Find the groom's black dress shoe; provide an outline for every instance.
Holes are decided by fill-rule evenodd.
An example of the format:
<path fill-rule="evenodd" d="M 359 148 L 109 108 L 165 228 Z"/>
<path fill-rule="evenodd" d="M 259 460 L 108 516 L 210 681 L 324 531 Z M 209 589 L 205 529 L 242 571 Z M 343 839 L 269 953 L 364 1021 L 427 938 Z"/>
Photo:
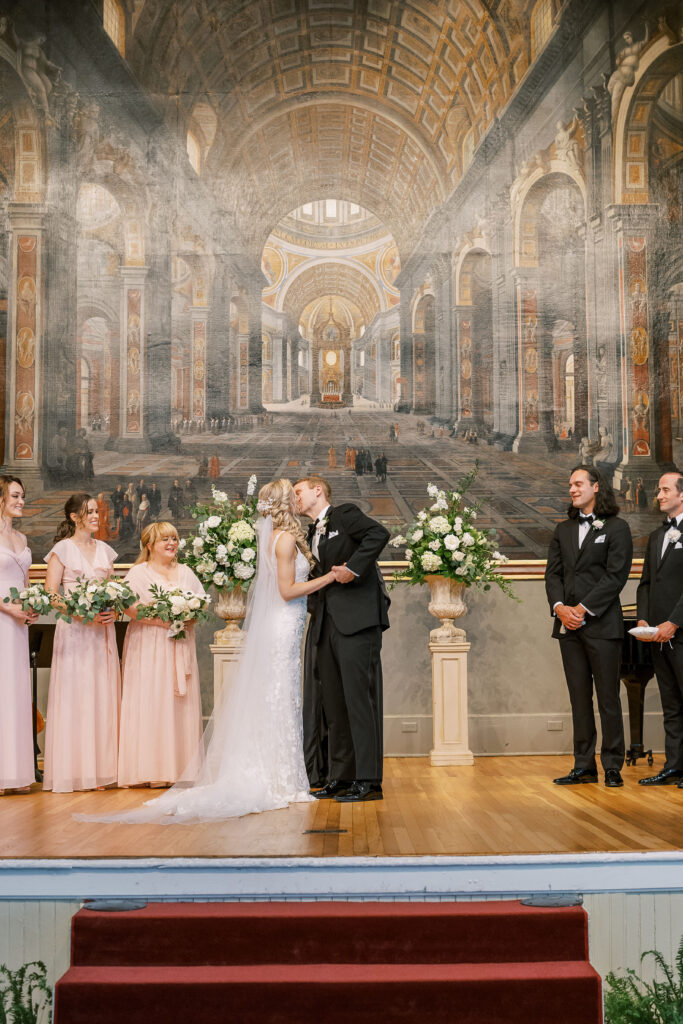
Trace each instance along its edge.
<path fill-rule="evenodd" d="M 683 770 L 677 769 L 664 769 L 652 776 L 643 778 L 638 780 L 638 784 L 644 786 L 659 786 L 680 784 L 683 780 Z"/>
<path fill-rule="evenodd" d="M 615 769 L 608 769 L 605 773 L 605 786 L 609 788 L 617 788 L 623 786 L 623 780 L 619 771 Z"/>
<path fill-rule="evenodd" d="M 348 791 L 353 786 L 351 782 L 340 780 L 332 780 L 326 784 L 323 788 L 315 791 L 311 791 L 311 795 L 317 799 L 326 799 L 335 798 L 339 795 Z"/>
<path fill-rule="evenodd" d="M 377 800 L 383 800 L 382 788 L 380 784 L 361 781 L 355 781 L 347 791 L 335 796 L 336 802 L 355 802 Z"/>
<path fill-rule="evenodd" d="M 554 784 L 561 785 L 573 785 L 587 783 L 598 783 L 598 778 L 597 769 L 580 769 L 574 768 L 567 775 L 553 779 Z"/>

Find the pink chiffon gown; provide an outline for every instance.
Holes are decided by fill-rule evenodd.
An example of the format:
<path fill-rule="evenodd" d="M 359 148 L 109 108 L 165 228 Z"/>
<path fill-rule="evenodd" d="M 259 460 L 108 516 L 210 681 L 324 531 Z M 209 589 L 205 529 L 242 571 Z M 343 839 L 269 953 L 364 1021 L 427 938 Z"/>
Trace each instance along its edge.
<path fill-rule="evenodd" d="M 202 712 L 200 686 L 193 625 L 188 626 L 186 640 L 168 639 L 166 629 L 132 620 L 127 630 L 123 656 L 123 675 L 118 780 L 120 787 L 146 783 L 175 783 L 197 751 L 202 735 Z M 177 584 L 170 584 L 145 562 L 130 569 L 126 579 L 145 605 L 152 601 L 151 585 L 156 584 L 164 588 L 175 586 L 203 594 L 202 584 L 189 567 L 180 564 Z"/>
<path fill-rule="evenodd" d="M 74 620 L 70 624 L 61 619 L 57 622 L 50 675 L 46 726 L 44 788 L 59 793 L 88 790 L 116 783 L 119 709 L 120 705 L 120 670 L 114 625 L 84 625 Z M 103 541 L 96 540 L 94 564 L 90 564 L 73 540 L 66 538 L 56 543 L 45 557 L 45 561 L 56 555 L 64 566 L 62 585 L 66 595 L 70 592 L 79 577 L 102 580 L 111 575 L 116 552 Z"/>
<path fill-rule="evenodd" d="M 28 627 L 0 611 L 0 647 L 2 666 L 0 673 L 0 789 L 22 788 L 35 782 L 32 731 L 32 717 Z M 31 562 L 31 552 L 27 546 L 18 554 L 5 547 L 0 547 L 0 601 L 9 596 L 10 588 L 23 589 Z"/>

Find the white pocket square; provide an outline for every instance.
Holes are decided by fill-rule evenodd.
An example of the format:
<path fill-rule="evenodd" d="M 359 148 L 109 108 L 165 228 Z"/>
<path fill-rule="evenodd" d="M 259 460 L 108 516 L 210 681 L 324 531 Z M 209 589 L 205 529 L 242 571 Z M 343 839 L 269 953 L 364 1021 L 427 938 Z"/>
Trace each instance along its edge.
<path fill-rule="evenodd" d="M 339 535 L 339 531 L 331 531 L 327 536 L 327 540 L 330 540 Z"/>
<path fill-rule="evenodd" d="M 606 535 L 602 535 L 598 537 L 597 537 L 595 541 L 596 544 L 604 543 L 606 539 Z"/>
<path fill-rule="evenodd" d="M 677 542 L 674 546 L 675 549 L 679 549 L 683 548 L 683 544 L 681 542 Z"/>

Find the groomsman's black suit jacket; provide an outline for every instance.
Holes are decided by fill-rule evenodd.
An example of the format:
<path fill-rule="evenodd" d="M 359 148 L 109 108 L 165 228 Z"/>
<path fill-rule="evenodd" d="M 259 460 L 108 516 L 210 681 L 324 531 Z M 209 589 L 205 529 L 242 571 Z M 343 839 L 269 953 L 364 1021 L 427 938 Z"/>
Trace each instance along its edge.
<path fill-rule="evenodd" d="M 551 612 L 554 617 L 553 636 L 559 638 L 562 624 L 552 610 L 557 601 L 572 607 L 580 603 L 594 614 L 586 614 L 584 625 L 579 629 L 585 636 L 606 639 L 622 638 L 624 629 L 619 596 L 628 578 L 632 560 L 632 540 L 628 524 L 616 515 L 603 518 L 604 526 L 598 531 L 591 525 L 580 549 L 579 547 L 579 519 L 567 519 L 557 525 L 549 549 L 545 576 L 546 590 Z"/>
<path fill-rule="evenodd" d="M 647 621 L 649 625 L 656 626 L 667 621 L 675 623 L 679 628 L 674 635 L 674 642 L 683 643 L 683 611 L 683 536 L 676 542 L 668 544 L 663 558 L 660 558 L 665 533 L 669 527 L 663 525 L 650 535 L 646 551 L 641 579 L 637 591 L 637 618 Z"/>
<path fill-rule="evenodd" d="M 390 536 L 389 531 L 379 523 L 367 516 L 355 504 L 345 503 L 328 509 L 325 529 L 319 540 L 318 563 L 310 575 L 315 576 L 327 573 L 333 566 L 346 563 L 357 578 L 347 584 L 333 583 L 308 598 L 308 608 L 314 618 L 317 633 L 322 623 L 323 610 L 330 615 L 338 631 L 345 635 L 351 635 L 372 626 L 379 626 L 383 630 L 389 628 L 388 609 L 390 602 L 376 562 Z M 313 526 L 309 531 L 309 544 L 315 531 Z"/>

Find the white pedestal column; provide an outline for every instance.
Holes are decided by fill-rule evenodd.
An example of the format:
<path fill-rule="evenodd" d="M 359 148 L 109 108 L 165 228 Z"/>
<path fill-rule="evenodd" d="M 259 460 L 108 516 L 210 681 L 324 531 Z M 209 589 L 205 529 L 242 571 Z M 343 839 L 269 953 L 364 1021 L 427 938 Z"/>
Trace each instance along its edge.
<path fill-rule="evenodd" d="M 214 703 L 214 707 L 216 706 L 224 687 L 231 685 L 234 679 L 241 652 L 243 638 L 240 630 L 235 630 L 230 640 L 226 643 L 220 645 L 211 643 L 210 648 L 213 657 Z"/>
<path fill-rule="evenodd" d="M 474 758 L 468 744 L 468 711 L 467 656 L 470 646 L 463 631 L 457 631 L 461 636 L 449 640 L 437 636 L 442 630 L 432 630 L 429 645 L 432 662 L 433 730 L 433 748 L 430 753 L 431 766 L 462 765 L 473 765 Z"/>

